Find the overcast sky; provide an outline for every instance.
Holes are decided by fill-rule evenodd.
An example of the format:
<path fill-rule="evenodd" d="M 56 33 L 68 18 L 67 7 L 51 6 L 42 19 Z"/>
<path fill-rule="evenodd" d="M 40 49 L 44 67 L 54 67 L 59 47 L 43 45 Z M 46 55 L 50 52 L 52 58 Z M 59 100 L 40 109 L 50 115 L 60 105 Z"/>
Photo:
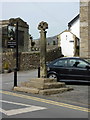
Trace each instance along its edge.
<path fill-rule="evenodd" d="M 19 17 L 23 19 L 23 20 L 29 24 L 29 32 L 33 37 L 35 39 L 39 37 L 39 32 L 37 28 L 38 24 L 42 21 L 43 21 L 47 22 L 49 27 L 47 31 L 47 36 L 54 36 L 58 34 L 64 30 L 67 29 L 68 22 L 70 22 L 79 12 L 79 2 L 2 2 L 2 19 L 16 18 Z"/>

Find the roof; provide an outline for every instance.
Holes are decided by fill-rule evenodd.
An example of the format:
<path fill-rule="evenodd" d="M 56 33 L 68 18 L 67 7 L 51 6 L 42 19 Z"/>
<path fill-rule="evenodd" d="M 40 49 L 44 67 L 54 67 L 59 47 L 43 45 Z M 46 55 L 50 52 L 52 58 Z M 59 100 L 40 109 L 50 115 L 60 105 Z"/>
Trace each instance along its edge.
<path fill-rule="evenodd" d="M 79 19 L 80 14 L 79 14 L 71 20 L 68 24 L 69 29 L 70 28 L 74 22 L 78 19 Z"/>
<path fill-rule="evenodd" d="M 23 27 L 21 26 L 29 28 L 29 25 L 26 23 L 28 22 L 26 22 L 19 17 L 17 18 L 11 18 L 8 20 L 0 20 L 0 25 L 8 25 L 10 23 L 16 23 L 18 20 L 19 26 Z"/>
<path fill-rule="evenodd" d="M 77 35 L 73 34 L 70 30 L 65 30 L 59 34 L 57 35 L 60 35 L 65 32 L 68 32 L 75 36 Z"/>

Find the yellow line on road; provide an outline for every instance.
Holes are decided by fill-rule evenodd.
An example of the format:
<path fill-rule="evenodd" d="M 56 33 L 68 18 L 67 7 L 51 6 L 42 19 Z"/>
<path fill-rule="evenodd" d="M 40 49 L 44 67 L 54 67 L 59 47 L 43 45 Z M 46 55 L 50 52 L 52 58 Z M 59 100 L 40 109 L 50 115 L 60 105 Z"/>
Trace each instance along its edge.
<path fill-rule="evenodd" d="M 90 109 L 82 107 L 77 106 L 64 103 L 54 101 L 50 100 L 48 100 L 36 97 L 29 96 L 27 95 L 19 94 L 7 91 L 0 91 L 0 93 L 2 93 L 8 95 L 14 96 L 26 99 L 29 99 L 37 101 L 46 103 L 59 106 L 68 108 L 72 109 L 86 112 L 90 112 Z"/>

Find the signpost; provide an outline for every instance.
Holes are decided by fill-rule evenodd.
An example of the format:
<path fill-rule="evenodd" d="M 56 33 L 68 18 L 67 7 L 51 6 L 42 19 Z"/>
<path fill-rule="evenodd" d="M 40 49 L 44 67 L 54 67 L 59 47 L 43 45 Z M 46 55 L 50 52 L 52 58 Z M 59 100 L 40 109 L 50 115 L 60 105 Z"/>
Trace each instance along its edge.
<path fill-rule="evenodd" d="M 17 77 L 18 63 L 18 22 L 16 22 L 15 26 L 13 23 L 8 25 L 8 37 L 7 48 L 15 49 L 16 47 L 16 67 L 14 69 L 14 87 L 17 86 Z"/>
<path fill-rule="evenodd" d="M 16 24 L 16 68 L 14 70 L 14 87 L 18 86 L 17 85 L 17 77 L 18 65 L 18 21 Z"/>

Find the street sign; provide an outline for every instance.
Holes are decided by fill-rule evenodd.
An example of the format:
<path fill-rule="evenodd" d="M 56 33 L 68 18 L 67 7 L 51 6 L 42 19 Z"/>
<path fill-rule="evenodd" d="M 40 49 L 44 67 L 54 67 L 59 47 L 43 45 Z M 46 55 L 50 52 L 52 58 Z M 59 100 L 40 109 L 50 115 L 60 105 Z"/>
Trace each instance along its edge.
<path fill-rule="evenodd" d="M 9 24 L 8 27 L 8 35 L 7 48 L 13 48 L 11 49 L 16 48 L 16 37 L 15 39 L 16 32 L 15 34 L 16 26 L 15 28 L 14 24 Z"/>
<path fill-rule="evenodd" d="M 7 43 L 7 48 L 13 48 L 11 49 L 16 48 L 16 41 L 14 40 L 10 41 L 10 39 Z"/>

